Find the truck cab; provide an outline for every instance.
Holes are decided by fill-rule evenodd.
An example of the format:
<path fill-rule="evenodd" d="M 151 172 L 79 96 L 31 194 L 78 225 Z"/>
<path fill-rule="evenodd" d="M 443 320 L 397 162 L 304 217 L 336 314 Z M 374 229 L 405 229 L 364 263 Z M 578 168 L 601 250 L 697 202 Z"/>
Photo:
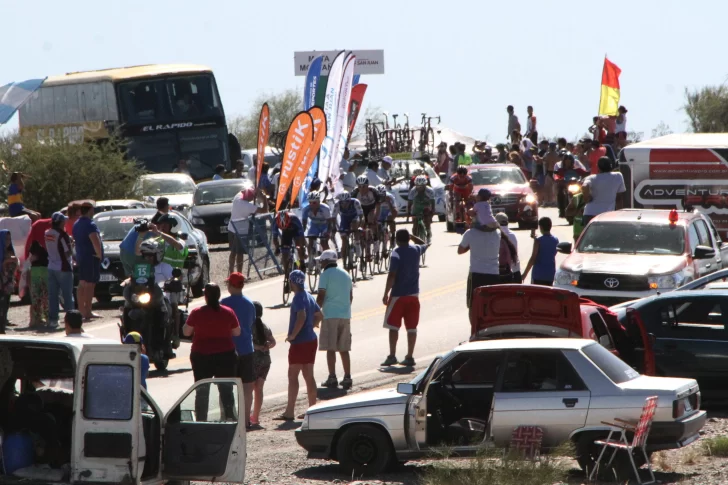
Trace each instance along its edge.
<path fill-rule="evenodd" d="M 243 482 L 246 462 L 246 439 L 244 423 L 237 418 L 243 414 L 242 384 L 238 379 L 210 379 L 198 381 L 179 397 L 175 405 L 165 414 L 140 383 L 140 348 L 99 339 L 71 338 L 23 338 L 0 336 L 0 423 L 2 443 L 35 443 L 26 454 L 3 453 L 5 475 L 0 475 L 0 483 L 16 483 L 19 477 L 39 483 L 74 483 L 155 485 L 171 481 L 206 481 Z"/>

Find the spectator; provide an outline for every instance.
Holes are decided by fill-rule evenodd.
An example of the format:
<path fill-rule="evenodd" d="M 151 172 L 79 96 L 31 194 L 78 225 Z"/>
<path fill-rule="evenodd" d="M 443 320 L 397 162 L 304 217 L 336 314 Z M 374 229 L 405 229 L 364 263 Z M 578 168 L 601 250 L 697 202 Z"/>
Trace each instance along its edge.
<path fill-rule="evenodd" d="M 294 270 L 289 277 L 290 285 L 294 295 L 291 306 L 288 333 L 286 341 L 290 343 L 288 358 L 289 363 L 288 374 L 288 398 L 286 410 L 274 420 L 293 421 L 295 418 L 295 404 L 299 389 L 299 374 L 302 374 L 307 388 L 308 406 L 310 407 L 316 404 L 317 394 L 317 388 L 314 376 L 314 365 L 318 343 L 314 327 L 318 327 L 323 317 L 321 309 L 312 296 L 304 289 L 306 274 L 299 270 Z M 302 419 L 303 414 L 297 418 Z"/>
<path fill-rule="evenodd" d="M 24 180 L 27 176 L 19 172 L 12 172 L 10 179 L 10 183 L 8 187 L 8 197 L 7 201 L 8 205 L 8 212 L 11 217 L 15 217 L 23 215 L 28 215 L 33 222 L 41 218 L 39 213 L 26 208 L 23 201 Z"/>
<path fill-rule="evenodd" d="M 460 143 L 456 145 L 458 149 L 457 166 L 464 166 L 462 165 L 468 166 L 472 164 L 472 160 L 471 156 L 466 153 L 466 147 L 464 143 Z"/>
<path fill-rule="evenodd" d="M 566 151 L 567 141 L 565 138 L 561 137 L 557 139 L 557 145 L 558 151 Z"/>
<path fill-rule="evenodd" d="M 191 311 L 183 328 L 183 335 L 192 337 L 192 343 L 190 357 L 195 382 L 203 379 L 214 378 L 231 378 L 236 377 L 236 367 L 237 361 L 233 337 L 241 336 L 241 329 L 234 311 L 220 304 L 221 292 L 219 286 L 213 283 L 209 283 L 204 287 L 205 305 Z M 209 389 L 198 389 L 195 398 L 196 421 L 201 422 L 207 421 L 207 415 L 209 400 Z M 236 413 L 234 407 L 234 396 L 231 388 L 227 386 L 219 386 L 225 416 L 234 417 Z"/>
<path fill-rule="evenodd" d="M 261 167 L 261 174 L 260 179 L 258 182 L 258 188 L 262 189 L 262 190 L 267 197 L 273 197 L 275 188 L 273 183 L 270 178 L 268 174 L 269 170 L 269 164 L 264 161 Z"/>
<path fill-rule="evenodd" d="M 45 248 L 39 242 L 34 241 L 30 249 L 30 256 L 29 260 L 31 264 L 30 292 L 31 302 L 29 309 L 30 328 L 38 328 L 44 326 L 48 321 L 49 306 L 48 287 L 48 254 Z"/>
<path fill-rule="evenodd" d="M 456 158 L 458 153 L 457 144 L 453 144 L 448 147 L 449 157 L 449 163 L 447 171 L 448 178 L 452 176 L 455 172 L 457 168 L 456 162 Z"/>
<path fill-rule="evenodd" d="M 548 150 L 550 144 L 548 140 L 544 139 L 545 140 L 541 140 L 538 144 L 538 153 L 539 157 L 544 157 L 546 153 Z"/>
<path fill-rule="evenodd" d="M 94 214 L 94 204 L 90 201 L 84 201 L 80 210 L 81 215 L 74 225 L 73 230 L 73 238 L 75 242 L 76 257 L 79 279 L 77 294 L 77 302 L 79 311 L 87 321 L 93 318 L 101 318 L 101 315 L 92 312 L 92 302 L 96 285 L 100 279 L 100 267 L 104 254 L 99 230 L 92 218 Z"/>
<path fill-rule="evenodd" d="M 535 145 L 538 139 L 537 123 L 537 119 L 534 113 L 533 106 L 527 106 L 527 127 L 525 136 Z"/>
<path fill-rule="evenodd" d="M 451 160 L 448 154 L 446 142 L 441 142 L 438 146 L 437 162 L 434 168 L 435 172 L 439 174 L 442 173 L 447 173 L 451 165 Z"/>
<path fill-rule="evenodd" d="M 224 165 L 220 164 L 218 164 L 215 168 L 214 170 L 215 174 L 213 175 L 212 180 L 223 180 L 224 178 L 225 169 Z"/>
<path fill-rule="evenodd" d="M 392 179 L 390 172 L 392 166 L 393 160 L 390 156 L 383 156 L 381 163 L 381 167 L 377 171 L 377 175 L 383 184 L 387 185 L 391 185 Z"/>
<path fill-rule="evenodd" d="M 500 239 L 498 259 L 499 267 L 500 283 L 509 283 L 513 282 L 513 271 L 512 267 L 514 263 L 518 258 L 517 250 L 504 231 L 500 231 Z"/>
<path fill-rule="evenodd" d="M 191 160 L 185 159 L 180 159 L 178 162 L 177 168 L 174 169 L 173 173 L 179 173 L 189 175 L 187 176 L 191 175 L 190 172 Z"/>
<path fill-rule="evenodd" d="M 370 186 L 375 187 L 381 184 L 382 182 L 381 178 L 379 177 L 377 173 L 379 165 L 376 161 L 370 161 L 367 166 L 367 170 L 365 172 L 365 176 L 367 177 Z"/>
<path fill-rule="evenodd" d="M 497 156 L 496 162 L 499 163 L 506 163 L 508 160 L 508 153 L 506 149 L 506 145 L 501 143 L 500 143 L 496 145 L 496 149 L 498 153 Z"/>
<path fill-rule="evenodd" d="M 73 231 L 73 226 L 78 218 L 80 217 L 80 209 L 81 201 L 73 201 L 68 204 L 66 213 L 67 219 L 65 225 L 65 232 L 71 236 Z"/>
<path fill-rule="evenodd" d="M 521 284 L 522 282 L 520 262 L 518 255 L 518 242 L 516 234 L 509 229 L 509 219 L 506 213 L 500 212 L 495 217 L 499 223 L 501 232 L 506 235 L 515 250 L 515 257 L 512 257 L 511 265 L 512 283 Z"/>
<path fill-rule="evenodd" d="M 245 172 L 245 170 L 244 161 L 239 159 L 236 162 L 235 168 L 233 176 L 235 178 L 247 178 L 247 172 Z"/>
<path fill-rule="evenodd" d="M 554 179 L 555 166 L 559 162 L 560 158 L 557 149 L 557 144 L 552 142 L 548 144 L 548 150 L 544 157 L 544 161 L 543 164 L 545 172 L 545 176 L 543 188 L 543 203 L 544 207 L 553 207 L 556 203 L 556 194 L 558 187 Z"/>
<path fill-rule="evenodd" d="M 512 137 L 514 132 L 520 133 L 521 129 L 521 126 L 517 116 L 514 113 L 514 107 L 511 105 L 507 106 L 508 120 L 507 138 L 510 138 L 511 142 L 515 143 Z"/>
<path fill-rule="evenodd" d="M 263 194 L 262 190 L 250 187 L 243 190 L 233 199 L 230 220 L 228 224 L 228 239 L 230 252 L 229 261 L 229 275 L 236 271 L 242 273 L 245 253 L 247 253 L 247 249 L 242 241 L 247 238 L 249 231 L 250 224 L 248 219 L 255 214 L 268 213 L 268 198 L 262 197 L 263 203 L 262 207 L 258 207 L 255 203 L 256 194 Z"/>
<path fill-rule="evenodd" d="M 515 130 L 511 133 L 511 144 L 514 146 L 520 146 L 521 141 L 522 137 L 519 131 Z"/>
<path fill-rule="evenodd" d="M 616 144 L 618 150 L 626 146 L 627 142 L 627 114 L 628 110 L 623 106 L 619 106 L 618 110 L 618 114 L 616 118 L 615 128 Z"/>
<path fill-rule="evenodd" d="M 531 180 L 533 173 L 534 158 L 533 157 L 535 149 L 530 140 L 524 137 L 523 142 L 527 142 L 526 145 L 522 145 L 522 169 L 527 180 Z"/>
<path fill-rule="evenodd" d="M 242 380 L 245 400 L 245 413 L 246 425 L 249 429 L 254 384 L 256 380 L 254 372 L 254 352 L 252 331 L 256 316 L 256 311 L 253 302 L 242 293 L 245 283 L 245 278 L 240 272 L 233 272 L 227 280 L 229 296 L 221 300 L 220 304 L 233 310 L 239 323 L 240 329 L 240 334 L 233 337 L 237 355 L 236 376 Z"/>
<path fill-rule="evenodd" d="M 499 268 L 500 236 L 498 230 L 489 228 L 481 230 L 470 228 L 463 235 L 457 251 L 459 255 L 470 252 L 470 259 L 466 297 L 466 304 L 469 309 L 474 289 L 483 286 L 497 285 L 501 283 Z"/>
<path fill-rule="evenodd" d="M 622 174 L 618 172 L 612 172 L 612 161 L 607 157 L 601 157 L 596 164 L 600 173 L 596 175 L 591 175 L 586 177 L 582 185 L 583 196 L 586 203 L 583 214 L 583 227 L 586 227 L 593 218 L 602 213 L 622 209 L 622 198 L 618 195 L 625 192 L 626 190 Z"/>
<path fill-rule="evenodd" d="M 517 166 L 523 170 L 522 158 L 520 152 L 513 150 L 515 151 L 511 151 L 508 155 L 508 162 L 515 164 Z M 525 171 L 524 174 L 525 176 Z"/>
<path fill-rule="evenodd" d="M 411 367 L 415 366 L 413 355 L 416 341 L 420 310 L 419 293 L 419 263 L 421 255 L 426 251 L 428 246 L 424 241 L 409 233 L 406 229 L 399 229 L 394 236 L 397 246 L 392 252 L 390 259 L 390 266 L 383 298 L 383 304 L 387 307 L 383 327 L 389 330 L 389 354 L 381 366 L 390 366 L 397 363 L 396 350 L 399 332 L 403 322 L 407 333 L 407 342 L 408 352 L 400 365 Z M 416 245 L 409 245 L 410 240 L 414 241 Z"/>
<path fill-rule="evenodd" d="M 10 299 L 13 293 L 15 280 L 14 275 L 18 264 L 18 260 L 15 254 L 10 232 L 7 230 L 0 230 L 0 326 L 0 334 L 4 334 L 8 325 L 7 315 L 9 307 Z"/>
<path fill-rule="evenodd" d="M 599 173 L 598 162 L 600 158 L 605 157 L 607 152 L 605 147 L 597 140 L 593 140 L 591 143 L 591 149 L 588 155 L 588 159 L 590 166 L 590 170 L 592 175 Z"/>
<path fill-rule="evenodd" d="M 258 158 L 257 154 L 253 154 L 252 157 L 252 162 L 251 166 L 248 171 L 248 175 L 247 178 L 255 184 L 257 183 L 256 177 L 257 169 Z"/>
<path fill-rule="evenodd" d="M 73 272 L 73 261 L 71 240 L 65 229 L 66 216 L 59 212 L 52 214 L 52 227 L 45 232 L 45 241 L 48 257 L 48 273 L 49 317 L 48 323 L 51 328 L 56 328 L 59 323 L 59 296 L 63 297 L 63 307 L 66 312 L 74 309 L 73 292 L 74 281 Z"/>
<path fill-rule="evenodd" d="M 325 250 L 320 257 L 320 261 L 323 268 L 318 287 L 317 304 L 323 309 L 323 319 L 319 339 L 319 351 L 327 351 L 327 362 L 329 374 L 328 379 L 322 383 L 322 387 L 336 388 L 339 384 L 336 375 L 335 367 L 336 363 L 336 352 L 340 352 L 344 374 L 341 385 L 346 391 L 352 387 L 350 356 L 352 338 L 350 325 L 351 315 L 351 306 L 353 299 L 353 284 L 349 273 L 337 267 L 337 252 L 333 250 Z"/>
<path fill-rule="evenodd" d="M 150 221 L 156 225 L 159 219 L 164 215 L 169 214 L 170 210 L 169 199 L 166 197 L 159 197 L 156 201 L 156 205 L 157 211 Z"/>
<path fill-rule="evenodd" d="M 256 378 L 254 390 L 254 399 L 251 414 L 251 426 L 259 425 L 259 418 L 262 406 L 264 385 L 271 365 L 270 350 L 276 345 L 276 341 L 269 327 L 263 323 L 262 319 L 263 311 L 262 303 L 256 301 L 254 304 L 256 312 L 256 317 L 253 328 L 254 360 L 254 373 Z"/>
<path fill-rule="evenodd" d="M 52 227 L 52 218 L 47 219 L 39 219 L 32 223 L 30 231 L 26 239 L 25 246 L 25 252 L 24 257 L 27 261 L 30 255 L 30 249 L 35 241 L 45 249 L 46 246 L 45 241 L 45 232 Z"/>
<path fill-rule="evenodd" d="M 349 153 L 347 149 L 342 160 L 341 169 L 342 175 L 342 183 L 345 190 L 349 192 L 353 191 L 356 187 L 356 170 L 358 163 L 358 159 L 356 158 L 349 159 L 347 155 Z"/>
<path fill-rule="evenodd" d="M 602 143 L 606 142 L 607 132 L 603 125 L 603 121 L 598 115 L 593 118 L 593 125 L 587 130 L 592 134 L 593 140 Z"/>
<path fill-rule="evenodd" d="M 64 325 L 66 337 L 79 338 L 93 338 L 93 336 L 85 332 L 82 327 L 83 321 L 83 315 L 77 310 L 71 310 L 66 313 L 64 319 Z"/>
<path fill-rule="evenodd" d="M 557 238 L 551 234 L 552 222 L 550 218 L 543 217 L 538 221 L 539 229 L 542 235 L 536 239 L 535 231 L 532 231 L 531 237 L 535 239 L 532 253 L 523 275 L 524 282 L 532 268 L 533 270 L 531 283 L 536 285 L 553 286 L 553 281 L 556 269 L 556 249 L 559 242 Z"/>
<path fill-rule="evenodd" d="M 123 344 L 134 345 L 139 346 L 140 354 L 141 380 L 141 384 L 144 389 L 147 389 L 147 383 L 146 381 L 148 376 L 150 365 L 149 356 L 148 358 L 142 335 L 135 331 L 129 333 L 124 337 Z"/>

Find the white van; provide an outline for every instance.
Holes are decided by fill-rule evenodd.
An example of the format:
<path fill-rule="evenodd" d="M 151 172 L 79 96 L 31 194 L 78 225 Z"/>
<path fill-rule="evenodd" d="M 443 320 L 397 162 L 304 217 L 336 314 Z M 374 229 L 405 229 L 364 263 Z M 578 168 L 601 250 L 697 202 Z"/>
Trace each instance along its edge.
<path fill-rule="evenodd" d="M 166 482 L 209 481 L 243 483 L 246 462 L 246 438 L 244 421 L 236 418 L 244 414 L 242 385 L 239 379 L 210 379 L 199 381 L 184 393 L 166 415 L 140 384 L 140 352 L 136 347 L 93 338 L 37 338 L 0 336 L 0 423 L 2 443 L 6 444 L 23 433 L 31 432 L 36 443 L 31 463 L 26 463 L 11 476 L 0 475 L 0 483 L 18 483 L 18 477 L 30 478 L 35 483 L 74 483 L 158 485 Z"/>

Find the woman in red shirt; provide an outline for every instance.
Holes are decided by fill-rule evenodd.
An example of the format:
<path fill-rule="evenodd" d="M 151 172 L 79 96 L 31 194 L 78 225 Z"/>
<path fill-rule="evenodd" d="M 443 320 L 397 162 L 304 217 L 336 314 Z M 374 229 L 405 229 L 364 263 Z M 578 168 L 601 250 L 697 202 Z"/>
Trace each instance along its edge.
<path fill-rule="evenodd" d="M 241 331 L 238 320 L 233 310 L 220 304 L 221 291 L 218 285 L 214 283 L 209 283 L 204 287 L 205 305 L 191 311 L 183 328 L 183 335 L 192 337 L 192 343 L 190 359 L 195 382 L 203 379 L 214 378 L 236 378 L 236 367 L 237 359 L 233 337 L 240 335 Z M 201 422 L 206 421 L 209 401 L 209 388 L 203 387 L 197 390 L 195 400 L 196 421 Z M 233 391 L 231 386 L 220 386 L 219 390 L 223 406 L 225 417 L 232 418 L 236 417 Z"/>

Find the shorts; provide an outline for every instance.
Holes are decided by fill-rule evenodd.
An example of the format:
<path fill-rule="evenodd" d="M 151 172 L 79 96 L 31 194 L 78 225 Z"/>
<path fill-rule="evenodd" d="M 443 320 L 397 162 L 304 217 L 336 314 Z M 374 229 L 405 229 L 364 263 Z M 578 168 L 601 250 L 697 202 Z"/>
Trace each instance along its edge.
<path fill-rule="evenodd" d="M 304 237 L 304 233 L 303 228 L 299 220 L 295 219 L 291 221 L 291 225 L 286 229 L 282 231 L 281 240 L 281 244 L 284 246 L 292 246 L 294 240 Z"/>
<path fill-rule="evenodd" d="M 95 284 L 100 281 L 101 260 L 93 256 L 82 259 L 78 262 L 78 270 L 79 280 L 89 283 Z"/>
<path fill-rule="evenodd" d="M 453 186 L 453 193 L 457 195 L 461 198 L 466 199 L 472 194 L 469 190 L 465 189 L 455 186 Z"/>
<path fill-rule="evenodd" d="M 255 381 L 256 377 L 254 371 L 254 364 L 253 353 L 243 355 L 238 355 L 236 365 L 236 371 L 235 375 L 241 379 L 243 383 L 251 383 Z"/>
<path fill-rule="evenodd" d="M 289 365 L 303 365 L 314 364 L 318 346 L 318 339 L 314 339 L 307 342 L 293 344 L 290 344 L 288 356 L 288 361 Z"/>
<path fill-rule="evenodd" d="M 370 219 L 370 214 L 373 214 L 376 208 L 376 204 L 372 204 L 374 205 L 366 206 L 362 206 L 362 208 L 364 215 L 364 219 L 367 221 L 371 220 Z"/>
<path fill-rule="evenodd" d="M 228 237 L 229 249 L 231 253 L 236 254 L 243 254 L 247 253 L 245 246 L 241 238 L 232 232 L 228 232 Z"/>
<path fill-rule="evenodd" d="M 339 231 L 343 233 L 347 233 L 351 231 L 350 227 L 352 222 L 358 217 L 354 216 L 352 217 L 344 216 L 342 213 L 339 227 Z"/>
<path fill-rule="evenodd" d="M 402 296 L 398 297 L 391 297 L 390 301 L 385 314 L 384 323 L 383 327 L 397 332 L 402 326 L 402 321 L 404 321 L 404 326 L 408 333 L 417 333 L 417 327 L 419 322 L 420 304 L 418 296 Z"/>
<path fill-rule="evenodd" d="M 306 237 L 315 237 L 328 238 L 329 234 L 329 228 L 328 224 L 322 225 L 315 225 L 311 224 L 307 229 Z"/>
<path fill-rule="evenodd" d="M 270 369 L 271 363 L 271 359 L 269 353 L 265 353 L 261 351 L 256 350 L 253 355 L 254 355 L 253 362 L 253 372 L 257 380 L 258 379 L 266 380 L 268 374 Z"/>
<path fill-rule="evenodd" d="M 352 338 L 350 326 L 350 319 L 338 318 L 330 318 L 322 321 L 319 337 L 319 351 L 349 352 L 351 349 Z"/>
<path fill-rule="evenodd" d="M 503 283 L 501 276 L 498 274 L 492 274 L 474 273 L 470 272 L 468 279 L 466 293 L 466 303 L 468 308 L 470 308 L 474 290 L 479 287 L 486 286 L 497 285 Z"/>

